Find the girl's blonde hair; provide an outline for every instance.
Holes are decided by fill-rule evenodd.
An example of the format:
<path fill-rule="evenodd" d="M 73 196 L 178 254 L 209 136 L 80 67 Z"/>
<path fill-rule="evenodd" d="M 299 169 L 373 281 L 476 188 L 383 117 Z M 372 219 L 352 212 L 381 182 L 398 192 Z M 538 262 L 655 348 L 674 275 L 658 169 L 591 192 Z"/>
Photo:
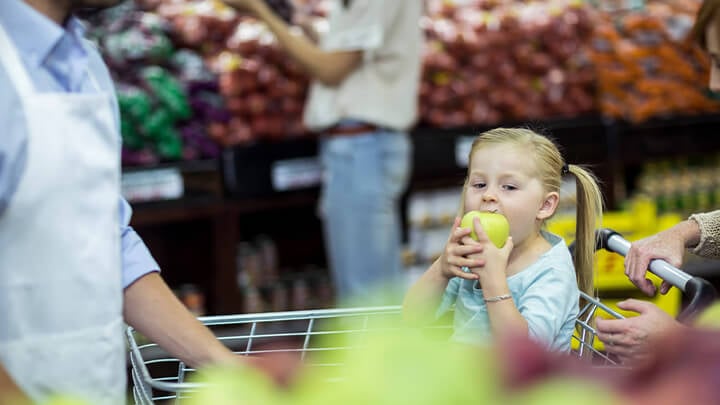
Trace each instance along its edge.
<path fill-rule="evenodd" d="M 545 192 L 560 192 L 564 168 L 576 177 L 577 203 L 576 238 L 573 259 L 579 289 L 589 295 L 594 297 L 594 278 L 593 261 L 596 243 L 595 234 L 595 228 L 600 225 L 602 218 L 603 202 L 597 179 L 590 171 L 576 165 L 566 165 L 557 145 L 550 139 L 531 130 L 522 128 L 497 128 L 480 134 L 475 140 L 470 150 L 468 162 L 471 162 L 473 154 L 478 150 L 487 146 L 504 145 L 510 144 L 525 148 L 535 160 L 537 171 L 537 177 L 543 185 Z M 469 179 L 470 165 L 468 165 L 468 171 L 462 193 L 460 216 L 464 213 L 464 207 L 465 195 Z"/>

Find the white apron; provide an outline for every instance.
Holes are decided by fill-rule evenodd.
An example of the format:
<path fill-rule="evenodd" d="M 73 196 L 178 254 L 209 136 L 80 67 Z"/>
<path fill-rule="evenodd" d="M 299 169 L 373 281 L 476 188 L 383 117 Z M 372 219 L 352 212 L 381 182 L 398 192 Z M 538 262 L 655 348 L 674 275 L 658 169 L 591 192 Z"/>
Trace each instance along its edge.
<path fill-rule="evenodd" d="M 37 93 L 9 37 L 0 25 L 0 61 L 23 101 L 14 106 L 13 119 L 24 120 L 28 130 L 27 162 L 23 175 L 6 211 L 0 217 L 0 361 L 21 389 L 38 402 L 55 393 L 71 394 L 90 399 L 90 403 L 124 404 L 125 386 L 125 348 L 123 339 L 119 207 L 120 153 L 109 95 L 105 93 L 89 94 Z M 14 127 L 3 122 L 0 133 Z"/>

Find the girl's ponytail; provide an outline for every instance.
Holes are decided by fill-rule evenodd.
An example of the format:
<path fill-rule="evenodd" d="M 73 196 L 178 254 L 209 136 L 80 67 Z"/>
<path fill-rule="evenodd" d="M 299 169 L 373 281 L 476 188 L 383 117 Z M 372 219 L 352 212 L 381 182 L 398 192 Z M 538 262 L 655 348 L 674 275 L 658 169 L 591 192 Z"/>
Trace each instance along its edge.
<path fill-rule="evenodd" d="M 578 165 L 568 165 L 568 172 L 574 175 L 576 179 L 577 204 L 575 248 L 573 257 L 579 289 L 587 294 L 594 297 L 594 257 L 596 242 L 595 231 L 602 223 L 603 202 L 602 195 L 598 185 L 598 181 L 592 173 Z"/>

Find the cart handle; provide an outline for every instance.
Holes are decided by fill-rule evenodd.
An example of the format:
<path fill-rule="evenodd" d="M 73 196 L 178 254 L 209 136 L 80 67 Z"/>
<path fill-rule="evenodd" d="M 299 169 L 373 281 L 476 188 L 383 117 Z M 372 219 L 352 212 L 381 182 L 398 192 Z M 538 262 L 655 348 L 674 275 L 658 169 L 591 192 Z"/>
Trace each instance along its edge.
<path fill-rule="evenodd" d="M 700 312 L 708 306 L 717 298 L 718 294 L 713 285 L 706 280 L 698 277 L 693 276 L 675 267 L 661 259 L 654 259 L 650 261 L 648 270 L 657 276 L 678 288 L 690 299 L 690 303 L 677 317 L 678 320 L 685 323 L 691 320 Z M 605 249 L 626 256 L 631 244 L 617 232 L 608 228 L 600 228 L 596 233 L 597 249 Z"/>

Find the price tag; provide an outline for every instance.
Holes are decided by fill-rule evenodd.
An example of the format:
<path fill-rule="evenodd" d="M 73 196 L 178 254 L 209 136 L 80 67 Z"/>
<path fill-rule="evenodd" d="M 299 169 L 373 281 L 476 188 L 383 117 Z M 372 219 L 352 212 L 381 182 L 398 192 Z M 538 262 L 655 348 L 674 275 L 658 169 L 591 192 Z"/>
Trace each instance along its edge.
<path fill-rule="evenodd" d="M 271 175 L 273 189 L 277 191 L 285 191 L 312 187 L 320 184 L 322 177 L 322 169 L 318 157 L 312 157 L 310 158 L 300 158 L 277 161 L 273 163 Z"/>
<path fill-rule="evenodd" d="M 121 192 L 123 196 L 127 201 L 132 202 L 151 201 L 181 198 L 184 194 L 184 184 L 182 175 L 179 169 L 175 168 L 168 168 L 166 169 L 153 169 L 136 171 L 123 173 L 121 183 Z"/>
<path fill-rule="evenodd" d="M 468 167 L 468 159 L 469 155 L 475 136 L 459 136 L 455 142 L 455 155 L 456 163 L 459 167 L 464 168 Z"/>

